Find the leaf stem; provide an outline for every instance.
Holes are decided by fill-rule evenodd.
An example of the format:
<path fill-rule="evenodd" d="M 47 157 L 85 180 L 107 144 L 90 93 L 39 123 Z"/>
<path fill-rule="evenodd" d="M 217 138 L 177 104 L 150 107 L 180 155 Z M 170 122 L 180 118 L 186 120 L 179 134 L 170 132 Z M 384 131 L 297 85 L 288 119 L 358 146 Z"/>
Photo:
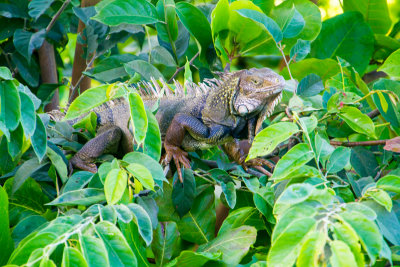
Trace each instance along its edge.
<path fill-rule="evenodd" d="M 54 25 L 56 21 L 71 1 L 72 0 L 66 0 L 61 7 L 54 16 L 46 28 L 46 34 L 49 33 L 49 32 Z"/>

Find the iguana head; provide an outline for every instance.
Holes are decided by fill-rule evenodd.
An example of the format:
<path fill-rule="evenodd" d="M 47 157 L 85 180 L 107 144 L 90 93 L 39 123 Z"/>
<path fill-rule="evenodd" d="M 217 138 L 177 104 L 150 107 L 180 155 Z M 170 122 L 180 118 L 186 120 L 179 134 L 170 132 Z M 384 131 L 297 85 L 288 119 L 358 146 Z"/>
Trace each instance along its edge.
<path fill-rule="evenodd" d="M 247 70 L 238 71 L 239 79 L 237 90 L 231 100 L 231 111 L 237 115 L 247 117 L 253 114 L 257 114 L 262 111 L 268 106 L 267 113 L 270 113 L 278 102 L 280 97 L 281 92 L 284 86 L 285 82 L 284 78 L 268 68 L 263 68 L 259 69 L 254 68 Z"/>

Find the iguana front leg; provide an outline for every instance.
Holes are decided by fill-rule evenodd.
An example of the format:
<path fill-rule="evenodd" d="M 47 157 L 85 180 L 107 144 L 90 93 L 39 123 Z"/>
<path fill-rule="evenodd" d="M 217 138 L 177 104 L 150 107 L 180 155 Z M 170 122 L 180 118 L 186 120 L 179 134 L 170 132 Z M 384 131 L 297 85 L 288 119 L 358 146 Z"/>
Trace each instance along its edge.
<path fill-rule="evenodd" d="M 117 151 L 122 134 L 121 128 L 114 126 L 107 129 L 100 133 L 94 138 L 88 141 L 72 158 L 70 162 L 74 167 L 91 172 L 96 173 L 97 171 L 97 167 L 94 161 L 98 157 L 105 153 L 109 153 L 113 154 Z"/>
<path fill-rule="evenodd" d="M 169 164 L 173 158 L 178 172 L 178 176 L 181 182 L 183 182 L 180 163 L 186 168 L 190 168 L 190 163 L 187 157 L 188 153 L 180 149 L 186 133 L 189 134 L 196 140 L 211 144 L 217 144 L 219 140 L 225 137 L 229 130 L 227 127 L 220 125 L 215 125 L 211 127 L 206 126 L 199 120 L 193 116 L 181 113 L 177 113 L 168 128 L 164 142 L 164 147 L 166 151 L 165 160 L 165 164 Z"/>
<path fill-rule="evenodd" d="M 238 141 L 236 138 L 234 141 L 223 144 L 222 147 L 224 151 L 228 156 L 230 160 L 234 161 L 241 165 L 246 171 L 248 167 L 252 167 L 260 171 L 267 176 L 271 176 L 271 173 L 264 169 L 262 166 L 265 165 L 272 169 L 275 168 L 273 164 L 267 160 L 262 158 L 258 158 L 252 159 L 246 162 L 245 161 L 250 149 L 251 145 L 248 140 Z"/>

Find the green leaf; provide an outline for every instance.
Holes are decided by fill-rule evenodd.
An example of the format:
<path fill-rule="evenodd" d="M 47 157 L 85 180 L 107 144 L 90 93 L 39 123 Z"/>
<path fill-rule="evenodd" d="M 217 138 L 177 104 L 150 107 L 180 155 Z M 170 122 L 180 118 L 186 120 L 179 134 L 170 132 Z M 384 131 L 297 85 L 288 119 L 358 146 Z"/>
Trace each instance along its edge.
<path fill-rule="evenodd" d="M 117 88 L 115 94 L 111 96 L 107 94 L 107 90 L 110 85 L 103 85 L 91 88 L 85 91 L 81 94 L 71 103 L 65 116 L 65 120 L 70 120 L 81 116 L 87 112 L 92 111 L 93 108 L 98 106 L 112 99 L 120 97 L 125 94 L 124 90 L 121 88 Z"/>
<path fill-rule="evenodd" d="M 283 38 L 283 34 L 277 23 L 272 19 L 266 15 L 256 10 L 248 9 L 241 9 L 236 11 L 242 16 L 250 19 L 262 25 L 263 25 L 268 32 L 276 43 L 280 42 Z"/>
<path fill-rule="evenodd" d="M 101 202 L 106 200 L 104 193 L 102 189 L 88 188 L 87 189 L 83 189 L 71 191 L 65 193 L 61 195 L 46 205 L 58 205 L 65 206 L 80 205 L 89 206 L 96 203 Z"/>
<path fill-rule="evenodd" d="M 301 247 L 306 238 L 307 234 L 315 228 L 316 224 L 315 219 L 311 218 L 299 218 L 301 219 L 294 220 L 286 229 L 272 244 L 267 257 L 267 262 L 268 266 L 292 266 L 295 262 Z"/>
<path fill-rule="evenodd" d="M 202 252 L 186 251 L 182 251 L 180 255 L 171 262 L 168 266 L 190 267 L 196 267 L 207 266 L 205 265 L 209 260 L 217 261 L 221 259 L 221 253 L 212 253 Z"/>
<path fill-rule="evenodd" d="M 143 24 L 150 24 L 158 22 L 158 18 L 156 9 L 151 3 L 145 0 L 108 0 L 99 2 L 96 6 L 97 15 L 91 18 L 105 24 L 115 26 L 123 23 L 140 25 Z"/>
<path fill-rule="evenodd" d="M 170 52 L 165 48 L 161 46 L 155 46 L 151 51 L 151 60 L 152 64 L 161 64 L 167 66 L 171 66 L 176 67 L 176 63 Z M 157 3 L 162 3 L 162 1 L 160 1 Z M 168 7 L 166 8 L 171 8 L 169 7 Z"/>
<path fill-rule="evenodd" d="M 12 61 L 16 66 L 18 69 L 20 76 L 26 81 L 29 86 L 33 87 L 37 87 L 39 84 L 40 73 L 40 69 L 34 57 L 30 62 L 24 57 L 24 56 L 19 53 L 13 53 L 11 56 Z"/>
<path fill-rule="evenodd" d="M 282 180 L 286 179 L 292 172 L 300 168 L 310 161 L 314 157 L 314 153 L 310 149 L 307 144 L 303 143 L 296 145 L 283 156 L 278 162 L 275 168 L 271 179 L 274 179 L 276 182 Z"/>
<path fill-rule="evenodd" d="M 148 155 L 157 161 L 160 161 L 161 155 L 162 146 L 161 135 L 158 123 L 156 118 L 153 114 L 153 113 L 146 109 L 146 113 L 148 121 L 148 127 L 146 135 L 144 142 L 144 147 L 143 149 L 145 154 Z"/>
<path fill-rule="evenodd" d="M 2 66 L 0 68 L 0 78 L 4 80 L 13 80 L 12 74 L 10 70 L 6 67 Z"/>
<path fill-rule="evenodd" d="M 370 259 L 373 264 L 381 249 L 382 245 L 381 239 L 381 235 L 378 228 L 374 222 L 367 219 L 364 215 L 360 213 L 355 211 L 349 212 L 346 211 L 341 213 L 340 215 L 346 223 L 347 223 L 352 227 L 359 237 L 362 245 L 367 252 Z"/>
<path fill-rule="evenodd" d="M 150 172 L 147 168 L 140 164 L 134 163 L 130 164 L 126 167 L 126 168 L 135 178 L 139 180 L 139 181 L 145 188 L 150 189 L 154 191 L 154 181 L 152 176 Z"/>
<path fill-rule="evenodd" d="M 36 117 L 36 125 L 34 133 L 31 138 L 32 146 L 40 162 L 42 160 L 46 152 L 47 148 L 47 136 L 46 129 L 41 119 L 37 114 Z"/>
<path fill-rule="evenodd" d="M 140 164 L 146 166 L 151 173 L 152 176 L 154 180 L 161 189 L 163 186 L 163 181 L 167 181 L 164 174 L 163 169 L 159 163 L 155 160 L 149 156 L 142 153 L 136 152 L 130 152 L 123 157 L 123 161 L 127 162 L 128 164 L 135 163 Z"/>
<path fill-rule="evenodd" d="M 81 252 L 77 249 L 73 247 L 69 247 L 65 246 L 64 248 L 62 261 L 61 266 L 64 267 L 73 267 L 75 266 L 84 267 L 88 266 Z"/>
<path fill-rule="evenodd" d="M 221 183 L 221 188 L 223 193 L 224 193 L 226 201 L 227 201 L 228 205 L 233 210 L 236 204 L 236 192 L 235 185 L 233 182 L 229 182 L 227 183 Z"/>
<path fill-rule="evenodd" d="M 365 192 L 365 196 L 369 196 L 370 197 L 379 204 L 385 207 L 388 212 L 390 212 L 392 209 L 393 205 L 392 200 L 388 193 L 381 189 L 371 188 Z"/>
<path fill-rule="evenodd" d="M 29 257 L 33 251 L 39 248 L 43 248 L 54 241 L 58 236 L 57 234 L 49 232 L 40 233 L 28 236 L 29 240 L 23 240 L 18 247 L 14 250 L 9 259 L 8 264 L 23 265 L 28 261 Z"/>
<path fill-rule="evenodd" d="M 20 112 L 21 102 L 17 89 L 12 81 L 1 81 L 0 84 L 0 121 L 4 123 L 7 129 L 11 130 L 15 130 L 18 126 L 21 115 L 21 110 Z"/>
<path fill-rule="evenodd" d="M 376 182 L 376 187 L 382 189 L 386 191 L 392 191 L 390 192 L 400 193 L 400 176 L 390 175 L 391 174 L 387 175 L 378 180 L 377 184 Z"/>
<path fill-rule="evenodd" d="M 0 220 L 0 238 L 2 246 L 2 252 L 0 255 L 0 264 L 2 265 L 6 264 L 7 261 L 13 250 L 14 246 L 13 239 L 12 241 L 10 231 L 9 224 L 8 197 L 6 192 L 3 187 L 0 186 L 0 216 L 3 220 Z"/>
<path fill-rule="evenodd" d="M 30 62 L 33 51 L 39 49 L 42 45 L 45 39 L 45 35 L 46 33 L 45 29 L 42 29 L 34 33 L 19 29 L 14 32 L 13 42 L 16 49 L 20 54 L 24 56 L 28 63 Z"/>
<path fill-rule="evenodd" d="M 216 221 L 215 202 L 214 187 L 208 186 L 205 190 L 196 197 L 192 206 L 191 210 L 183 217 L 177 222 L 180 235 L 182 239 L 198 244 L 203 244 L 214 238 L 215 225 Z"/>
<path fill-rule="evenodd" d="M 386 121 L 390 123 L 392 127 L 400 127 L 400 114 L 396 107 L 396 101 L 393 101 L 390 95 L 386 93 L 378 91 L 378 94 L 373 94 L 372 98 L 376 106 Z M 381 79 L 374 83 L 373 88 L 375 90 L 390 90 L 396 93 L 396 91 L 400 91 L 400 84 L 396 81 L 385 79 Z"/>
<path fill-rule="evenodd" d="M 89 267 L 108 266 L 110 266 L 109 260 L 107 255 L 107 251 L 105 246 L 103 242 L 100 238 L 96 238 L 92 236 L 86 235 L 81 235 L 79 236 L 80 246 L 81 244 L 82 253 L 84 256 Z"/>
<path fill-rule="evenodd" d="M 66 183 L 63 188 L 62 192 L 65 193 L 69 191 L 71 191 L 81 189 L 87 185 L 90 182 L 94 175 L 93 173 L 86 171 L 80 171 L 73 173 L 73 175 L 69 177 Z"/>
<path fill-rule="evenodd" d="M 250 247 L 256 241 L 257 232 L 255 228 L 250 226 L 241 226 L 241 227 L 229 230 L 218 236 L 210 242 L 202 245 L 198 248 L 197 252 L 204 252 L 213 253 L 222 252 L 222 261 L 226 264 L 230 266 L 236 266 L 247 253 Z"/>
<path fill-rule="evenodd" d="M 17 128 L 14 130 L 10 132 L 10 140 L 8 143 L 8 152 L 12 158 L 14 160 L 22 151 L 24 140 L 24 133 L 21 124 L 19 124 Z"/>
<path fill-rule="evenodd" d="M 323 164 L 323 166 L 325 166 L 324 162 L 326 161 L 327 157 L 331 155 L 334 150 L 334 147 L 330 145 L 329 141 L 326 140 L 328 139 L 323 138 L 320 133 L 317 133 L 315 136 L 315 151 L 317 160 Z"/>
<path fill-rule="evenodd" d="M 134 137 L 137 144 L 139 145 L 143 143 L 145 139 L 148 126 L 148 121 L 145 108 L 142 100 L 139 94 L 135 92 L 128 94 L 128 98 L 130 107 L 130 112 L 133 123 L 132 128 L 133 126 L 134 132 Z"/>
<path fill-rule="evenodd" d="M 150 218 L 147 212 L 139 205 L 134 203 L 130 203 L 129 205 L 128 203 L 128 208 L 130 209 L 134 216 L 136 223 L 138 226 L 139 232 L 142 237 L 145 241 L 147 245 L 148 246 L 149 246 L 151 242 L 153 237 L 152 226 Z"/>
<path fill-rule="evenodd" d="M 137 261 L 135 256 L 124 237 L 118 228 L 113 224 L 107 221 L 102 221 L 95 225 L 95 228 L 100 237 L 103 241 L 108 254 L 108 258 L 111 266 L 137 266 Z"/>
<path fill-rule="evenodd" d="M 292 184 L 282 193 L 276 202 L 275 208 L 279 208 L 278 204 L 288 204 L 293 205 L 304 201 L 310 197 L 315 188 L 312 185 L 308 184 Z M 280 214 L 275 212 L 274 212 L 276 214 Z"/>
<path fill-rule="evenodd" d="M 308 58 L 298 62 L 294 63 L 290 65 L 290 68 L 293 78 L 300 80 L 309 75 L 313 73 L 319 76 L 324 81 L 335 75 L 340 72 L 340 68 L 336 61 L 332 59 L 326 59 Z M 286 67 L 281 73 L 285 79 L 290 79 L 288 72 Z"/>
<path fill-rule="evenodd" d="M 81 119 L 76 123 L 72 126 L 76 129 L 82 129 L 86 130 L 93 136 L 97 135 L 96 134 L 97 126 L 97 118 L 98 120 L 96 113 L 92 111 L 88 115 Z"/>
<path fill-rule="evenodd" d="M 308 97 L 313 96 L 318 94 L 322 91 L 324 90 L 324 86 L 322 80 L 318 75 L 314 74 L 309 74 L 300 81 L 297 88 L 297 93 L 299 96 Z"/>
<path fill-rule="evenodd" d="M 335 223 L 334 224 L 333 231 L 335 235 L 336 239 L 342 241 L 347 244 L 348 247 L 350 247 L 352 253 L 357 263 L 357 265 L 355 266 L 361 267 L 365 266 L 364 258 L 364 254 L 362 253 L 361 248 L 357 234 L 351 226 L 347 224 Z"/>
<path fill-rule="evenodd" d="M 318 267 L 319 259 L 319 257 L 323 250 L 325 245 L 326 241 L 324 234 L 321 232 L 316 231 L 310 234 L 310 235 L 307 239 L 303 244 L 300 250 L 300 253 L 297 259 L 296 266 Z"/>
<path fill-rule="evenodd" d="M 228 231 L 231 229 L 237 228 L 243 225 L 247 225 L 252 226 L 259 230 L 265 229 L 264 221 L 262 219 L 257 209 L 252 207 L 243 207 L 238 209 L 237 209 L 230 212 L 228 216 L 223 222 L 219 230 L 218 235 L 222 235 L 223 233 Z"/>
<path fill-rule="evenodd" d="M 47 220 L 43 217 L 39 215 L 32 215 L 26 217 L 19 221 L 12 231 L 12 232 L 11 236 L 15 244 L 16 245 L 17 245 L 26 237 L 30 234 L 35 231 L 40 227 L 47 223 Z"/>
<path fill-rule="evenodd" d="M 391 27 L 392 22 L 391 21 L 386 0 L 343 0 L 343 11 L 356 11 L 360 12 L 363 16 L 365 20 L 369 25 L 374 33 L 379 34 L 386 34 Z"/>
<path fill-rule="evenodd" d="M 288 38 L 292 38 L 297 36 L 303 29 L 305 25 L 305 21 L 302 15 L 298 12 L 293 3 L 293 1 L 285 1 L 279 5 L 275 8 L 273 10 L 272 14 L 274 19 L 281 29 L 283 33 L 283 37 Z"/>
<path fill-rule="evenodd" d="M 373 152 L 363 147 L 353 147 L 352 149 L 350 161 L 352 166 L 358 174 L 362 177 L 366 177 L 370 176 L 375 177 L 379 169 L 379 166 L 377 161 Z"/>
<path fill-rule="evenodd" d="M 280 143 L 287 140 L 290 136 L 299 131 L 298 127 L 295 123 L 287 122 L 279 122 L 269 126 L 256 135 L 251 148 L 247 157 L 246 160 L 249 160 L 256 157 L 270 154 L 276 147 Z"/>
<path fill-rule="evenodd" d="M 290 58 L 296 62 L 298 62 L 302 60 L 310 53 L 311 49 L 311 42 L 306 40 L 298 39 L 295 45 L 291 48 L 290 53 Z"/>
<path fill-rule="evenodd" d="M 131 222 L 128 224 L 119 221 L 119 225 L 120 229 L 136 257 L 138 266 L 144 266 L 149 267 L 150 265 L 147 259 L 146 255 L 146 251 L 143 245 L 141 244 L 143 243 L 141 239 L 140 238 L 138 228 L 135 222 Z"/>
<path fill-rule="evenodd" d="M 196 183 L 192 171 L 187 169 L 182 170 L 183 178 L 183 183 L 179 182 L 174 183 L 173 187 L 172 196 L 172 200 L 176 210 L 181 218 L 190 211 L 192 205 L 196 195 Z M 175 177 L 176 179 L 177 174 L 176 172 Z"/>
<path fill-rule="evenodd" d="M 55 0 L 33 0 L 31 1 L 30 1 L 28 6 L 29 10 L 28 15 L 29 13 L 29 16 L 35 19 L 35 20 L 41 16 L 50 6 L 54 1 Z"/>
<path fill-rule="evenodd" d="M 122 197 L 125 190 L 127 186 L 127 178 L 128 180 L 127 174 L 124 170 L 116 169 L 112 169 L 107 175 L 104 185 L 104 191 L 107 202 L 110 205 L 116 204 Z"/>
<path fill-rule="evenodd" d="M 349 163 L 351 154 L 351 150 L 349 148 L 343 147 L 337 147 L 333 152 L 330 157 L 327 163 L 326 170 L 327 173 L 336 173 L 340 171 Z"/>
<path fill-rule="evenodd" d="M 385 61 L 383 65 L 378 68 L 379 71 L 382 71 L 386 73 L 393 78 L 400 79 L 400 49 L 398 49 L 389 56 Z"/>
<path fill-rule="evenodd" d="M 330 258 L 330 262 L 333 267 L 348 267 L 357 266 L 355 259 L 350 249 L 345 242 L 339 240 L 335 240 L 331 242 L 330 241 L 330 246 L 332 254 Z"/>
<path fill-rule="evenodd" d="M 34 103 L 28 95 L 20 91 L 19 90 L 19 94 L 21 102 L 21 113 L 21 123 L 23 127 L 25 135 L 28 137 L 32 136 L 35 130 L 36 124 L 36 120 Z"/>
<path fill-rule="evenodd" d="M 68 172 L 67 167 L 62 157 L 49 147 L 47 147 L 46 155 L 48 156 L 53 165 L 56 169 L 63 183 L 66 183 L 68 179 Z"/>
<path fill-rule="evenodd" d="M 124 64 L 124 67 L 127 73 L 132 76 L 136 73 L 140 74 L 142 78 L 143 78 L 148 81 L 150 81 L 152 77 L 153 78 L 157 80 L 158 79 L 164 79 L 164 78 L 160 71 L 154 66 L 146 61 L 142 60 L 135 60 Z"/>
<path fill-rule="evenodd" d="M 196 40 L 198 44 L 200 55 L 200 59 L 205 60 L 206 53 L 209 46 L 212 42 L 211 29 L 210 25 L 207 19 L 203 13 L 195 6 L 185 2 L 180 2 L 176 4 L 176 12 L 180 20 L 185 27 Z"/>
<path fill-rule="evenodd" d="M 362 15 L 357 12 L 346 12 L 329 19 L 328 19 L 323 22 L 321 32 L 317 39 L 312 44 L 311 56 L 321 59 L 341 57 L 350 63 L 356 69 L 358 73 L 363 74 L 372 56 L 374 49 L 374 40 L 373 33 L 368 24 L 363 19 Z"/>
<path fill-rule="evenodd" d="M 21 164 L 21 165 L 17 171 L 14 176 L 12 190 L 13 193 L 15 193 L 33 173 L 41 168 L 45 165 L 47 164 L 47 162 L 43 163 L 40 164 L 37 158 L 33 158 L 28 160 Z"/>
<path fill-rule="evenodd" d="M 157 34 L 163 41 L 167 42 L 172 43 L 176 41 L 178 37 L 178 26 L 176 17 L 175 4 L 174 0 L 167 0 L 163 1 L 158 1 L 156 7 L 158 14 L 160 20 L 166 23 L 156 23 Z"/>
<path fill-rule="evenodd" d="M 376 137 L 375 132 L 375 126 L 371 118 L 364 114 L 358 109 L 354 107 L 346 106 L 345 106 L 339 111 L 341 112 L 337 115 L 341 118 L 355 131 L 359 133 L 361 133 L 371 137 Z"/>
<path fill-rule="evenodd" d="M 177 226 L 175 222 L 163 222 L 159 223 L 154 233 L 154 239 L 151 244 L 151 248 L 154 254 L 156 262 L 158 266 L 162 266 L 169 261 L 170 261 L 175 252 L 179 249 L 179 234 Z"/>

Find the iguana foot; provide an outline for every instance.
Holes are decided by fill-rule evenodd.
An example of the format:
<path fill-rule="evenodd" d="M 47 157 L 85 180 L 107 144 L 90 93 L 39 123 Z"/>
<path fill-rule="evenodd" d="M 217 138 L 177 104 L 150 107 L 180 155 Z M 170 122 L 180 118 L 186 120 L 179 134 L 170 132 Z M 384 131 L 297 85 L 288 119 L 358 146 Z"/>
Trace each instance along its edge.
<path fill-rule="evenodd" d="M 88 162 L 81 159 L 77 156 L 75 155 L 70 161 L 70 162 L 73 166 L 74 167 L 87 171 L 94 173 L 98 172 L 97 171 L 97 167 L 96 164 L 92 162 Z"/>
<path fill-rule="evenodd" d="M 187 158 L 188 154 L 188 153 L 179 148 L 179 147 L 165 143 L 164 142 L 164 147 L 166 152 L 164 160 L 164 164 L 167 165 L 171 162 L 172 158 L 173 159 L 177 169 L 178 175 L 178 177 L 181 183 L 183 183 L 183 179 L 181 169 L 181 164 L 186 168 L 190 169 L 191 168 L 189 159 Z"/>
<path fill-rule="evenodd" d="M 240 160 L 240 165 L 247 171 L 248 168 L 250 167 L 254 168 L 258 170 L 264 174 L 270 177 L 273 175 L 263 167 L 264 165 L 268 166 L 272 171 L 275 166 L 271 162 L 265 159 L 261 158 L 255 158 L 245 162 L 245 158 L 244 158 Z"/>

